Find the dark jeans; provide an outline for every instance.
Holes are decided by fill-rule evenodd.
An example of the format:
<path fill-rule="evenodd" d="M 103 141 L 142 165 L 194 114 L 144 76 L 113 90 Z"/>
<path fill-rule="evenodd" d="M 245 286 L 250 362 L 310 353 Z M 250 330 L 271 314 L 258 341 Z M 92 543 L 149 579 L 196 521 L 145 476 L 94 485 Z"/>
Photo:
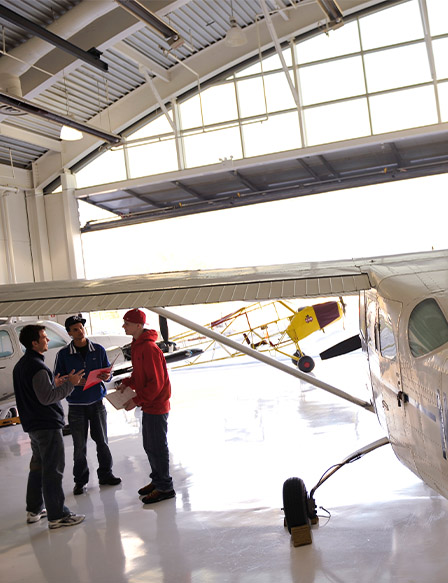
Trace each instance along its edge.
<path fill-rule="evenodd" d="M 62 486 L 62 482 L 65 465 L 65 456 L 62 429 L 38 430 L 29 432 L 31 442 L 32 454 L 28 479 L 26 497 L 26 508 L 27 512 L 39 513 L 46 506 L 48 520 L 56 520 L 71 512 L 64 504 L 65 498 Z"/>
<path fill-rule="evenodd" d="M 112 458 L 110 450 L 108 446 L 106 411 L 102 401 L 99 401 L 88 405 L 75 405 L 69 404 L 68 420 L 73 440 L 74 448 L 74 452 L 73 456 L 74 462 L 73 473 L 75 483 L 85 485 L 89 480 L 89 470 L 87 462 L 87 441 L 89 425 L 91 438 L 95 441 L 99 466 L 97 472 L 99 481 L 109 478 L 112 474 Z"/>
<path fill-rule="evenodd" d="M 143 412 L 142 421 L 143 445 L 151 467 L 151 472 L 150 477 L 156 488 L 162 491 L 173 490 L 173 482 L 169 472 L 169 453 L 167 440 L 168 420 L 168 413 L 159 415 L 148 414 Z"/>

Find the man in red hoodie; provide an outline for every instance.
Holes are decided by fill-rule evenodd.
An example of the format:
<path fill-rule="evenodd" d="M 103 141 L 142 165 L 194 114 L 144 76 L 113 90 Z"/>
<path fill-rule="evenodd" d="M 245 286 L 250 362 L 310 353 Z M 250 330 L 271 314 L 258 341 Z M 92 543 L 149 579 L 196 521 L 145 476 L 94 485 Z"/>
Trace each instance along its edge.
<path fill-rule="evenodd" d="M 131 346 L 131 355 L 133 371 L 131 376 L 123 380 L 118 388 L 122 390 L 129 385 L 137 395 L 126 404 L 126 410 L 130 410 L 139 405 L 143 410 L 142 423 L 143 445 L 151 467 L 150 483 L 138 490 L 144 504 L 149 504 L 175 497 L 172 479 L 169 472 L 169 452 L 167 440 L 168 418 L 170 406 L 171 387 L 164 355 L 156 343 L 158 335 L 157 331 L 143 328 L 146 322 L 146 316 L 144 312 L 138 309 L 132 309 L 125 314 L 123 327 L 127 335 L 131 335 L 133 339 Z"/>

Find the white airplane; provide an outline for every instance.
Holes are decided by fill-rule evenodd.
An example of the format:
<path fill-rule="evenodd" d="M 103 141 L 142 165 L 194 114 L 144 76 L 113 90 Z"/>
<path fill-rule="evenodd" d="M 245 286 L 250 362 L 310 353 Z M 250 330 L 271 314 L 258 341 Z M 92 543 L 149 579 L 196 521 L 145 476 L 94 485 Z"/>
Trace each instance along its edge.
<path fill-rule="evenodd" d="M 232 347 L 232 340 L 169 311 L 165 307 L 240 300 L 248 301 L 353 295 L 358 293 L 360 302 L 360 337 L 351 339 L 322 354 L 323 358 L 347 352 L 362 345 L 369 364 L 371 401 L 363 401 L 298 369 L 240 344 L 238 349 L 291 375 L 375 413 L 388 436 L 355 452 L 327 473 L 308 494 L 304 484 L 298 477 L 285 480 L 283 492 L 285 522 L 296 546 L 311 543 L 310 524 L 316 521 L 314 491 L 342 465 L 389 442 L 399 460 L 427 484 L 448 499 L 448 250 L 391 256 L 317 263 L 167 273 L 92 280 L 6 285 L 0 286 L 0 317 L 49 313 L 56 314 L 143 307 Z"/>

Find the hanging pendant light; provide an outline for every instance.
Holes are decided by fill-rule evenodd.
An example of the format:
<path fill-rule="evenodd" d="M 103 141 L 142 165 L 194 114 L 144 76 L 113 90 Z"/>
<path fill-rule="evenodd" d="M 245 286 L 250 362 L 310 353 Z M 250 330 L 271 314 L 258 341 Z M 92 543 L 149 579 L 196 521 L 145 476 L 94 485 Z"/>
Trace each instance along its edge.
<path fill-rule="evenodd" d="M 233 47 L 237 47 L 242 46 L 247 43 L 247 38 L 244 32 L 237 23 L 235 18 L 232 17 L 230 20 L 230 28 L 227 32 L 225 38 L 225 42 L 228 46 Z"/>

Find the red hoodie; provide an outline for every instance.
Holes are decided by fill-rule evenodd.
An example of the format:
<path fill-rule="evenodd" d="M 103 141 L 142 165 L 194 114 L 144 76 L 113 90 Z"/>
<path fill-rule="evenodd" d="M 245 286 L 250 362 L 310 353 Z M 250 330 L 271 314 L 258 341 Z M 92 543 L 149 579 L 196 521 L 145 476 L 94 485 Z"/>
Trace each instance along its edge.
<path fill-rule="evenodd" d="M 133 369 L 132 375 L 122 381 L 124 385 L 129 386 L 135 390 L 137 394 L 134 400 L 138 406 L 141 406 L 143 412 L 151 414 L 162 414 L 167 413 L 170 409 L 170 405 L 171 387 L 164 355 L 155 342 L 158 337 L 157 331 L 145 329 L 137 340 L 133 339 L 131 346 L 131 354 Z"/>

